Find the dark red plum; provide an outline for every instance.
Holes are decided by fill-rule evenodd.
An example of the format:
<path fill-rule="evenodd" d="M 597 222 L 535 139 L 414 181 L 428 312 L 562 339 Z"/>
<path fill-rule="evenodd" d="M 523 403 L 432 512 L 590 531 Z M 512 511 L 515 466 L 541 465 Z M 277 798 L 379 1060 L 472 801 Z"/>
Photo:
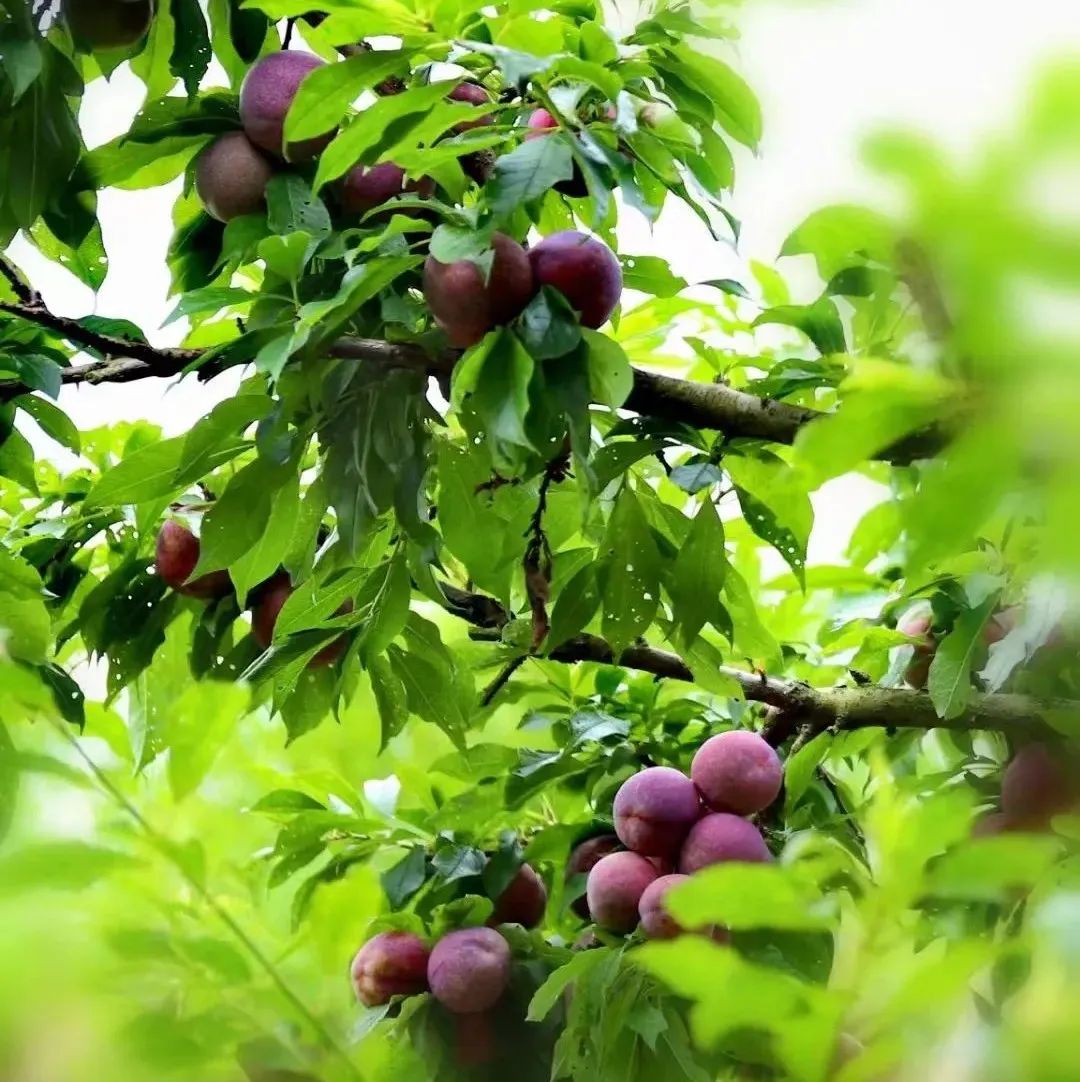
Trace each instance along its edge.
<path fill-rule="evenodd" d="M 505 939 L 491 928 L 469 928 L 449 933 L 436 944 L 431 953 L 428 966 L 428 981 L 433 995 L 449 1010 L 458 1014 L 474 1014 L 488 1010 L 499 1000 L 509 984 L 511 963 L 510 949 Z"/>
<path fill-rule="evenodd" d="M 635 852 L 645 856 L 672 857 L 678 852 L 691 827 L 701 815 L 700 798 L 693 782 L 684 774 L 672 768 L 660 766 L 647 768 L 632 777 L 622 785 L 615 796 L 613 808 L 616 832 L 622 843 Z"/>
<path fill-rule="evenodd" d="M 747 730 L 732 730 L 710 737 L 697 751 L 691 764 L 691 778 L 708 806 L 717 811 L 727 811 L 739 815 L 749 815 L 763 810 L 777 798 L 783 781 L 783 766 L 775 750 L 757 733 Z"/>
<path fill-rule="evenodd" d="M 356 955 L 351 966 L 351 977 L 354 989 L 360 1002 L 369 1007 L 385 1004 L 394 997 L 419 994 L 428 990 L 427 969 L 430 952 L 422 940 L 414 934 L 397 931 L 388 931 L 377 935 L 367 942 Z"/>
<path fill-rule="evenodd" d="M 713 813 L 699 820 L 691 830 L 683 847 L 680 859 L 680 872 L 689 875 L 709 865 L 725 862 L 767 862 L 771 860 L 771 855 L 761 834 L 753 824 L 737 816 L 727 813 Z"/>
<path fill-rule="evenodd" d="M 603 242 L 576 231 L 569 230 L 551 234 L 529 252 L 537 287 L 549 286 L 559 291 L 579 315 L 583 325 L 590 328 L 599 328 L 609 319 L 619 302 L 623 287 L 622 268 L 613 252 Z"/>
<path fill-rule="evenodd" d="M 252 144 L 278 157 L 295 162 L 308 160 L 318 155 L 333 139 L 335 132 L 284 146 L 284 126 L 286 117 L 304 79 L 313 71 L 324 66 L 324 60 L 312 54 L 295 51 L 281 51 L 262 58 L 249 71 L 242 85 L 240 97 L 240 116 L 245 131 Z"/>
<path fill-rule="evenodd" d="M 646 858 L 631 852 L 616 852 L 601 858 L 590 871 L 587 886 L 587 902 L 592 919 L 598 925 L 610 931 L 624 934 L 633 931 L 639 920 L 638 906 L 645 889 L 658 878 L 655 867 Z"/>

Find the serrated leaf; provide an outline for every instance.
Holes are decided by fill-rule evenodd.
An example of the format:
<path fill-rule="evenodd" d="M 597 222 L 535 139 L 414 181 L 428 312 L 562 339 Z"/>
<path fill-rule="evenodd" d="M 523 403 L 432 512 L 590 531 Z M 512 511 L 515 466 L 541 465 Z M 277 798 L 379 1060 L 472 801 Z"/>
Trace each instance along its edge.
<path fill-rule="evenodd" d="M 651 531 L 633 491 L 625 485 L 618 497 L 608 525 L 601 551 L 603 564 L 600 574 L 604 608 L 602 622 L 603 634 L 617 655 L 649 627 L 659 604 L 659 557 Z"/>

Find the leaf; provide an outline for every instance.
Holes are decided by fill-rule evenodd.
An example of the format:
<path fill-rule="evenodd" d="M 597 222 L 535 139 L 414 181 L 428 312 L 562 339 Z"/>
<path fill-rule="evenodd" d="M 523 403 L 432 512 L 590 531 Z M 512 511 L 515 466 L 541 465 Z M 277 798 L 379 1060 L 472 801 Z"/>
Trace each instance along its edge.
<path fill-rule="evenodd" d="M 521 459 L 521 452 L 535 450 L 525 428 L 525 422 L 529 407 L 529 386 L 534 370 L 534 362 L 513 333 L 501 328 L 470 349 L 454 369 L 452 387 L 452 402 L 456 409 L 472 416 L 469 431 L 487 442 L 496 469 L 514 472 Z"/>
<path fill-rule="evenodd" d="M 997 603 L 996 593 L 981 606 L 964 611 L 957 619 L 953 628 L 938 644 L 929 671 L 928 690 L 938 716 L 946 720 L 959 716 L 965 709 L 973 691 L 971 678 L 974 666 L 984 647 L 983 630 Z"/>
<path fill-rule="evenodd" d="M 361 655 L 366 665 L 369 659 L 383 653 L 405 627 L 410 608 L 411 586 L 406 559 L 401 551 L 395 557 L 374 570 L 365 583 L 359 599 L 359 607 L 369 613 L 363 628 L 360 641 Z"/>
<path fill-rule="evenodd" d="M 229 287 L 206 287 L 186 293 L 163 323 L 164 327 L 181 318 L 206 312 L 219 313 L 228 308 L 251 303 L 257 296 L 245 289 Z"/>
<path fill-rule="evenodd" d="M 556 969 L 535 992 L 529 1004 L 527 1018 L 528 1022 L 542 1022 L 561 999 L 567 989 L 601 963 L 607 961 L 610 956 L 610 948 L 600 948 L 577 953 L 567 964 Z"/>
<path fill-rule="evenodd" d="M 625 402 L 633 388 L 633 374 L 628 357 L 622 346 L 613 339 L 599 332 L 585 328 L 581 332 L 588 351 L 588 369 L 590 392 L 594 401 L 614 409 L 620 408 Z"/>
<path fill-rule="evenodd" d="M 582 334 L 576 315 L 563 295 L 552 287 L 544 286 L 528 305 L 520 317 L 520 334 L 522 343 L 530 355 L 537 361 L 560 357 L 575 349 L 581 340 Z"/>
<path fill-rule="evenodd" d="M 458 748 L 464 748 L 464 734 L 467 728 L 467 723 L 449 667 L 434 660 L 431 655 L 423 658 L 412 652 L 407 653 L 395 646 L 389 646 L 388 653 L 393 671 L 404 687 L 410 711 L 443 730 Z"/>
<path fill-rule="evenodd" d="M 712 500 L 706 500 L 698 509 L 688 534 L 675 559 L 667 589 L 673 601 L 673 613 L 683 641 L 688 643 L 697 637 L 706 623 L 721 624 L 718 613 L 727 567 L 724 530 Z"/>
<path fill-rule="evenodd" d="M 595 565 L 590 563 L 579 570 L 559 592 L 551 617 L 551 624 L 545 648 L 548 653 L 583 631 L 595 614 L 599 611 L 601 600 Z"/>
<path fill-rule="evenodd" d="M 762 120 L 760 106 L 753 92 L 741 77 L 722 61 L 687 44 L 680 44 L 667 52 L 680 77 L 709 99 L 718 122 L 735 138 L 751 149 L 756 149 L 762 134 Z"/>
<path fill-rule="evenodd" d="M 819 275 L 827 281 L 849 266 L 853 255 L 861 255 L 886 263 L 891 260 L 894 246 L 894 231 L 880 213 L 857 205 L 838 204 L 819 209 L 810 214 L 785 240 L 780 252 L 781 256 L 811 254 L 816 258 Z"/>
<path fill-rule="evenodd" d="M 252 589 L 272 576 L 283 563 L 291 547 L 300 512 L 299 491 L 299 477 L 289 476 L 274 495 L 269 517 L 262 534 L 251 548 L 230 565 L 230 574 L 239 603 L 243 608 Z"/>
<path fill-rule="evenodd" d="M 955 848 L 935 862 L 928 874 L 927 893 L 933 897 L 966 901 L 1007 904 L 1017 891 L 1035 887 L 1061 855 L 1061 839 L 1027 834 L 1012 834 L 977 839 Z"/>
<path fill-rule="evenodd" d="M 266 193 L 268 226 L 273 233 L 285 235 L 296 233 L 303 233 L 316 238 L 327 236 L 331 231 L 331 220 L 325 205 L 313 191 L 303 177 L 295 173 L 288 172 L 279 174 L 268 183 Z"/>
<path fill-rule="evenodd" d="M 392 909 L 399 909 L 424 884 L 426 877 L 426 861 L 423 848 L 416 847 L 409 850 L 403 858 L 381 876 L 381 885 Z"/>
<path fill-rule="evenodd" d="M 474 877 L 481 874 L 487 862 L 487 858 L 481 850 L 469 846 L 451 845 L 437 849 L 431 863 L 437 878 L 446 883 L 453 882 L 460 879 Z"/>
<path fill-rule="evenodd" d="M 443 101 L 455 84 L 448 82 L 413 87 L 399 94 L 380 98 L 346 126 L 321 154 L 314 186 L 316 190 L 345 173 L 358 163 L 375 164 L 379 148 L 391 149 L 383 146 L 390 131 L 399 140 L 405 140 L 412 129 L 418 127 L 432 110 Z M 462 112 L 469 113 L 471 108 L 463 105 L 461 110 L 454 110 L 452 114 L 460 120 Z M 448 116 L 446 131 L 455 121 Z"/>
<path fill-rule="evenodd" d="M 822 355 L 844 353 L 847 347 L 843 326 L 834 302 L 825 296 L 810 305 L 782 305 L 767 309 L 754 320 L 753 327 L 769 324 L 779 324 L 795 327 L 809 338 Z"/>
<path fill-rule="evenodd" d="M 633 289 L 659 297 L 673 297 L 689 285 L 686 280 L 672 273 L 667 262 L 659 257 L 620 255 L 619 259 L 623 268 L 624 284 L 627 288 Z"/>
<path fill-rule="evenodd" d="M 169 749 L 168 776 L 174 798 L 179 801 L 196 789 L 210 769 L 222 747 L 248 709 L 250 690 L 245 684 L 208 682 L 192 682 L 177 699 L 173 700 L 163 729 L 165 741 Z"/>
<path fill-rule="evenodd" d="M 263 797 L 250 808 L 251 812 L 272 813 L 289 813 L 310 810 L 326 810 L 324 806 L 318 801 L 306 794 L 296 790 L 283 789 L 275 790 Z"/>
<path fill-rule="evenodd" d="M 390 663 L 385 656 L 381 655 L 368 659 L 366 668 L 378 710 L 381 724 L 380 743 L 380 751 L 384 750 L 391 739 L 401 731 L 407 722 L 409 714 L 405 688 L 401 680 L 396 676 Z"/>
<path fill-rule="evenodd" d="M 23 29 L 11 22 L 0 27 L 0 61 L 11 86 L 11 106 L 16 105 L 30 86 L 37 80 L 43 69 L 43 58 L 42 51 L 37 41 L 33 36 L 25 34 Z"/>
<path fill-rule="evenodd" d="M 303 80 L 286 117 L 284 135 L 287 143 L 320 137 L 334 130 L 361 93 L 408 67 L 407 55 L 399 50 L 371 50 L 354 55 L 341 62 L 326 65 L 313 71 Z"/>
<path fill-rule="evenodd" d="M 601 548 L 603 563 L 600 575 L 604 609 L 602 621 L 603 636 L 609 641 L 616 656 L 649 627 L 657 610 L 659 599 L 659 558 L 652 535 L 635 495 L 625 484 L 616 501 Z"/>
<path fill-rule="evenodd" d="M 673 468 L 669 476 L 670 481 L 689 494 L 694 495 L 723 481 L 723 472 L 715 463 L 705 458 L 699 461 L 682 464 Z"/>
<path fill-rule="evenodd" d="M 212 52 L 209 34 L 203 13 L 197 0 L 169 0 L 175 25 L 175 38 L 169 63 L 171 74 L 182 79 L 189 98 L 194 97 L 212 59 Z"/>
<path fill-rule="evenodd" d="M 497 159 L 492 176 L 486 186 L 489 206 L 498 221 L 506 220 L 519 208 L 540 198 L 560 182 L 570 180 L 573 174 L 573 158 L 570 146 L 560 134 L 553 134 L 546 137 L 525 141 L 513 151 Z"/>
<path fill-rule="evenodd" d="M 589 742 L 599 742 L 611 736 L 618 736 L 624 739 L 629 733 L 629 723 L 624 719 L 618 718 L 598 710 L 584 710 L 574 713 L 568 720 L 573 740 L 572 747 L 578 747 Z"/>
<path fill-rule="evenodd" d="M 135 858 L 125 853 L 76 841 L 39 842 L 10 852 L 0 859 L 0 893 L 15 897 L 25 891 L 40 889 L 65 890 L 85 890 L 92 887 L 100 880 L 113 872 L 137 867 L 139 863 Z"/>
<path fill-rule="evenodd" d="M 35 458 L 32 446 L 20 432 L 11 429 L 0 444 L 0 476 L 8 477 L 35 495 L 39 492 L 35 472 Z"/>

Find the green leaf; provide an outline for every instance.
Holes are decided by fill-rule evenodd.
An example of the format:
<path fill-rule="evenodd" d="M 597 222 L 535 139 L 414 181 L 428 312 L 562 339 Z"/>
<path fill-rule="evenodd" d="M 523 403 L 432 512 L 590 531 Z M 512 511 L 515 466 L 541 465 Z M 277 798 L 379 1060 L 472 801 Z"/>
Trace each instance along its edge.
<path fill-rule="evenodd" d="M 25 34 L 21 28 L 11 22 L 0 27 L 0 61 L 11 86 L 11 105 L 16 105 L 30 86 L 37 80 L 43 69 L 43 58 L 42 51 L 35 37 Z"/>
<path fill-rule="evenodd" d="M 781 249 L 780 256 L 811 254 L 816 259 L 820 276 L 827 281 L 850 265 L 853 256 L 864 256 L 886 263 L 892 259 L 895 240 L 894 231 L 880 213 L 857 205 L 838 204 L 814 211 L 787 237 Z"/>
<path fill-rule="evenodd" d="M 561 357 L 576 348 L 583 336 L 575 313 L 563 295 L 550 287 L 545 286 L 531 301 L 520 317 L 520 334 L 522 343 L 531 356 L 538 361 Z"/>
<path fill-rule="evenodd" d="M 239 305 L 249 304 L 256 299 L 256 295 L 244 289 L 231 287 L 210 287 L 195 290 L 184 295 L 162 325 L 166 326 L 181 318 L 206 312 L 220 313 L 225 309 Z"/>
<path fill-rule="evenodd" d="M 260 540 L 267 527 L 274 499 L 278 491 L 291 475 L 291 471 L 260 459 L 246 465 L 233 476 L 219 498 L 203 518 L 199 561 L 192 577 L 228 568 L 242 557 Z"/>
<path fill-rule="evenodd" d="M 560 590 L 550 620 L 550 628 L 545 646 L 549 652 L 583 631 L 595 614 L 599 611 L 601 600 L 595 565 L 590 563 L 578 571 Z"/>
<path fill-rule="evenodd" d="M 388 656 L 394 673 L 404 687 L 409 709 L 413 713 L 443 730 L 459 750 L 465 748 L 464 735 L 468 722 L 449 666 L 441 663 L 431 655 L 424 657 L 412 652 L 407 653 L 392 644 L 388 649 Z"/>
<path fill-rule="evenodd" d="M 501 328 L 470 349 L 454 369 L 452 387 L 452 402 L 456 409 L 464 413 L 468 430 L 486 441 L 496 468 L 515 471 L 521 459 L 521 452 L 535 450 L 524 426 L 529 407 L 529 386 L 534 370 L 534 361 L 511 331 Z"/>
<path fill-rule="evenodd" d="M 0 444 L 0 476 L 9 477 L 32 493 L 37 494 L 38 488 L 35 473 L 35 458 L 32 446 L 20 432 L 11 429 Z"/>
<path fill-rule="evenodd" d="M 426 862 L 424 849 L 417 847 L 409 850 L 406 856 L 382 875 L 381 882 L 383 890 L 392 909 L 399 909 L 424 884 L 426 876 Z"/>
<path fill-rule="evenodd" d="M 654 618 L 659 602 L 659 557 L 652 534 L 637 499 L 629 486 L 624 485 L 616 501 L 601 548 L 603 562 L 600 574 L 604 608 L 602 622 L 603 635 L 611 645 L 616 656 L 648 628 Z"/>
<path fill-rule="evenodd" d="M 698 509 L 686 539 L 676 557 L 667 589 L 672 599 L 674 616 L 683 641 L 688 643 L 696 638 L 706 623 L 722 624 L 718 611 L 727 568 L 724 530 L 712 500 L 706 500 Z"/>
<path fill-rule="evenodd" d="M 633 289 L 659 297 L 671 297 L 676 295 L 689 285 L 686 280 L 672 273 L 666 260 L 654 256 L 620 255 L 619 259 L 623 268 L 624 284 L 627 288 Z"/>
<path fill-rule="evenodd" d="M 137 867 L 139 863 L 135 858 L 125 853 L 75 841 L 40 842 L 11 852 L 0 858 L 0 893 L 15 896 L 25 891 L 40 889 L 65 890 L 87 890 L 110 873 Z"/>
<path fill-rule="evenodd" d="M 175 799 L 181 800 L 195 790 L 209 771 L 221 749 L 248 709 L 251 691 L 243 683 L 191 682 L 179 697 L 172 702 L 163 728 L 165 742 L 169 750 L 168 773 L 170 786 Z"/>
<path fill-rule="evenodd" d="M 455 83 L 448 82 L 410 88 L 399 94 L 380 98 L 346 126 L 321 155 L 314 186 L 316 190 L 345 173 L 358 163 L 375 164 L 380 148 L 390 150 L 385 144 L 390 131 L 397 140 L 405 140 L 411 131 L 420 125 L 432 110 L 443 101 Z M 470 107 L 452 111 L 462 120 L 461 112 L 470 113 Z M 453 120 L 448 118 L 447 128 L 452 126 Z"/>
<path fill-rule="evenodd" d="M 284 135 L 286 142 L 317 138 L 335 129 L 362 92 L 409 67 L 406 54 L 399 50 L 364 51 L 343 61 L 315 69 L 303 81 L 286 118 Z"/>
<path fill-rule="evenodd" d="M 932 897 L 965 901 L 1008 904 L 1018 891 L 1033 888 L 1049 872 L 1061 853 L 1061 839 L 1027 834 L 1013 834 L 977 839 L 955 848 L 933 864 L 928 876 L 927 891 Z"/>
<path fill-rule="evenodd" d="M 626 351 L 615 340 L 594 330 L 583 328 L 582 335 L 587 351 L 590 393 L 594 401 L 614 409 L 620 408 L 625 402 L 633 386 L 633 373 Z"/>
<path fill-rule="evenodd" d="M 267 225 L 273 233 L 285 235 L 299 232 L 315 238 L 327 236 L 331 231 L 331 219 L 323 201 L 316 195 L 303 177 L 295 173 L 280 173 L 267 184 Z"/>
<path fill-rule="evenodd" d="M 579 952 L 567 964 L 556 969 L 537 990 L 529 1004 L 527 1018 L 528 1022 L 542 1022 L 562 998 L 566 989 L 585 976 L 601 963 L 608 960 L 611 952 L 609 948 L 600 948 L 592 950 Z"/>
<path fill-rule="evenodd" d="M 546 137 L 527 141 L 508 154 L 499 157 L 486 187 L 489 205 L 497 220 L 506 220 L 521 207 L 542 197 L 559 182 L 570 180 L 573 174 L 573 157 L 570 146 L 563 136 L 554 133 Z"/>
<path fill-rule="evenodd" d="M 406 558 L 401 553 L 374 570 L 366 582 L 359 598 L 359 607 L 368 611 L 368 617 L 363 627 L 360 642 L 361 655 L 365 661 L 384 652 L 405 627 L 409 612 L 411 595 L 411 587 Z"/>
<path fill-rule="evenodd" d="M 283 563 L 291 547 L 300 511 L 299 478 L 291 475 L 275 493 L 266 527 L 261 536 L 250 549 L 230 565 L 230 576 L 235 587 L 239 604 L 243 607 L 251 590 L 272 576 Z"/>
<path fill-rule="evenodd" d="M 966 610 L 957 619 L 953 628 L 938 644 L 929 671 L 928 690 L 938 716 L 946 720 L 962 714 L 973 692 L 972 675 L 975 666 L 985 648 L 983 629 L 998 603 L 996 594 L 978 608 Z"/>
<path fill-rule="evenodd" d="M 182 79 L 189 98 L 194 97 L 212 59 L 212 52 L 209 33 L 203 13 L 197 0 L 169 0 L 175 25 L 175 37 L 169 63 L 172 74 Z"/>
<path fill-rule="evenodd" d="M 405 689 L 401 680 L 396 676 L 390 663 L 385 656 L 378 656 L 367 659 L 366 667 L 381 722 L 380 751 L 385 749 L 390 740 L 402 730 L 407 722 L 409 713 Z"/>
<path fill-rule="evenodd" d="M 834 302 L 827 297 L 822 297 L 811 305 L 783 305 L 770 308 L 761 313 L 753 322 L 754 327 L 769 324 L 777 324 L 795 327 L 809 338 L 822 355 L 844 353 L 847 349 L 843 326 Z"/>
<path fill-rule="evenodd" d="M 762 134 L 762 119 L 760 106 L 753 92 L 741 77 L 722 61 L 688 44 L 680 44 L 667 52 L 680 77 L 709 99 L 718 123 L 735 138 L 752 149 L 756 149 Z"/>

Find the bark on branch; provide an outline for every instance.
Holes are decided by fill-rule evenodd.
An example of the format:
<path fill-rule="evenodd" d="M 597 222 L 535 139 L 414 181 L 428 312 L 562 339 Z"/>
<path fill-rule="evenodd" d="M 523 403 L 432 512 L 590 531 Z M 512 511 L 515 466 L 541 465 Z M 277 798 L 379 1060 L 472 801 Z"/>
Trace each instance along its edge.
<path fill-rule="evenodd" d="M 754 395 L 719 384 L 702 383 L 633 369 L 633 387 L 624 408 L 644 416 L 720 431 L 731 437 L 747 437 L 791 445 L 803 426 L 825 415 L 818 411 Z M 0 301 L 0 311 L 35 323 L 54 331 L 76 346 L 96 350 L 107 358 L 65 370 L 61 380 L 67 384 L 126 382 L 146 378 L 175 376 L 199 360 L 200 351 L 162 348 L 92 331 L 73 319 L 57 316 L 40 303 L 12 303 Z M 343 336 L 329 349 L 332 356 L 395 368 L 406 368 L 445 378 L 453 368 L 459 354 L 450 350 L 434 356 L 416 345 Z M 950 433 L 937 427 L 912 435 L 874 457 L 900 465 L 937 454 L 948 442 Z M 27 392 L 27 388 L 14 380 L 0 381 L 0 402 Z M 207 366 L 199 370 L 199 378 L 208 379 L 221 370 Z"/>
<path fill-rule="evenodd" d="M 956 731 L 997 731 L 1007 735 L 1026 738 L 1051 736 L 1054 731 L 1047 717 L 1060 712 L 1080 713 L 1080 702 L 1060 699 L 1038 699 L 1012 694 L 974 695 L 962 715 L 946 719 L 939 718 L 928 694 L 920 691 L 869 686 L 854 688 L 815 688 L 798 681 L 770 677 L 723 665 L 714 673 L 737 684 L 746 699 L 778 709 L 785 718 L 796 721 L 809 739 L 823 732 L 867 728 L 948 729 Z M 571 664 L 586 662 L 611 664 L 652 674 L 657 677 L 696 683 L 691 667 L 677 654 L 643 644 L 635 644 L 616 656 L 609 643 L 595 635 L 580 635 L 557 647 L 547 655 L 550 660 Z M 483 629 L 476 637 L 491 640 L 498 639 L 498 628 L 508 622 L 510 616 L 495 599 L 443 585 L 450 611 Z M 768 733 L 776 744 L 782 743 L 794 731 L 790 725 L 772 727 Z M 483 613 L 482 621 L 472 615 Z"/>

